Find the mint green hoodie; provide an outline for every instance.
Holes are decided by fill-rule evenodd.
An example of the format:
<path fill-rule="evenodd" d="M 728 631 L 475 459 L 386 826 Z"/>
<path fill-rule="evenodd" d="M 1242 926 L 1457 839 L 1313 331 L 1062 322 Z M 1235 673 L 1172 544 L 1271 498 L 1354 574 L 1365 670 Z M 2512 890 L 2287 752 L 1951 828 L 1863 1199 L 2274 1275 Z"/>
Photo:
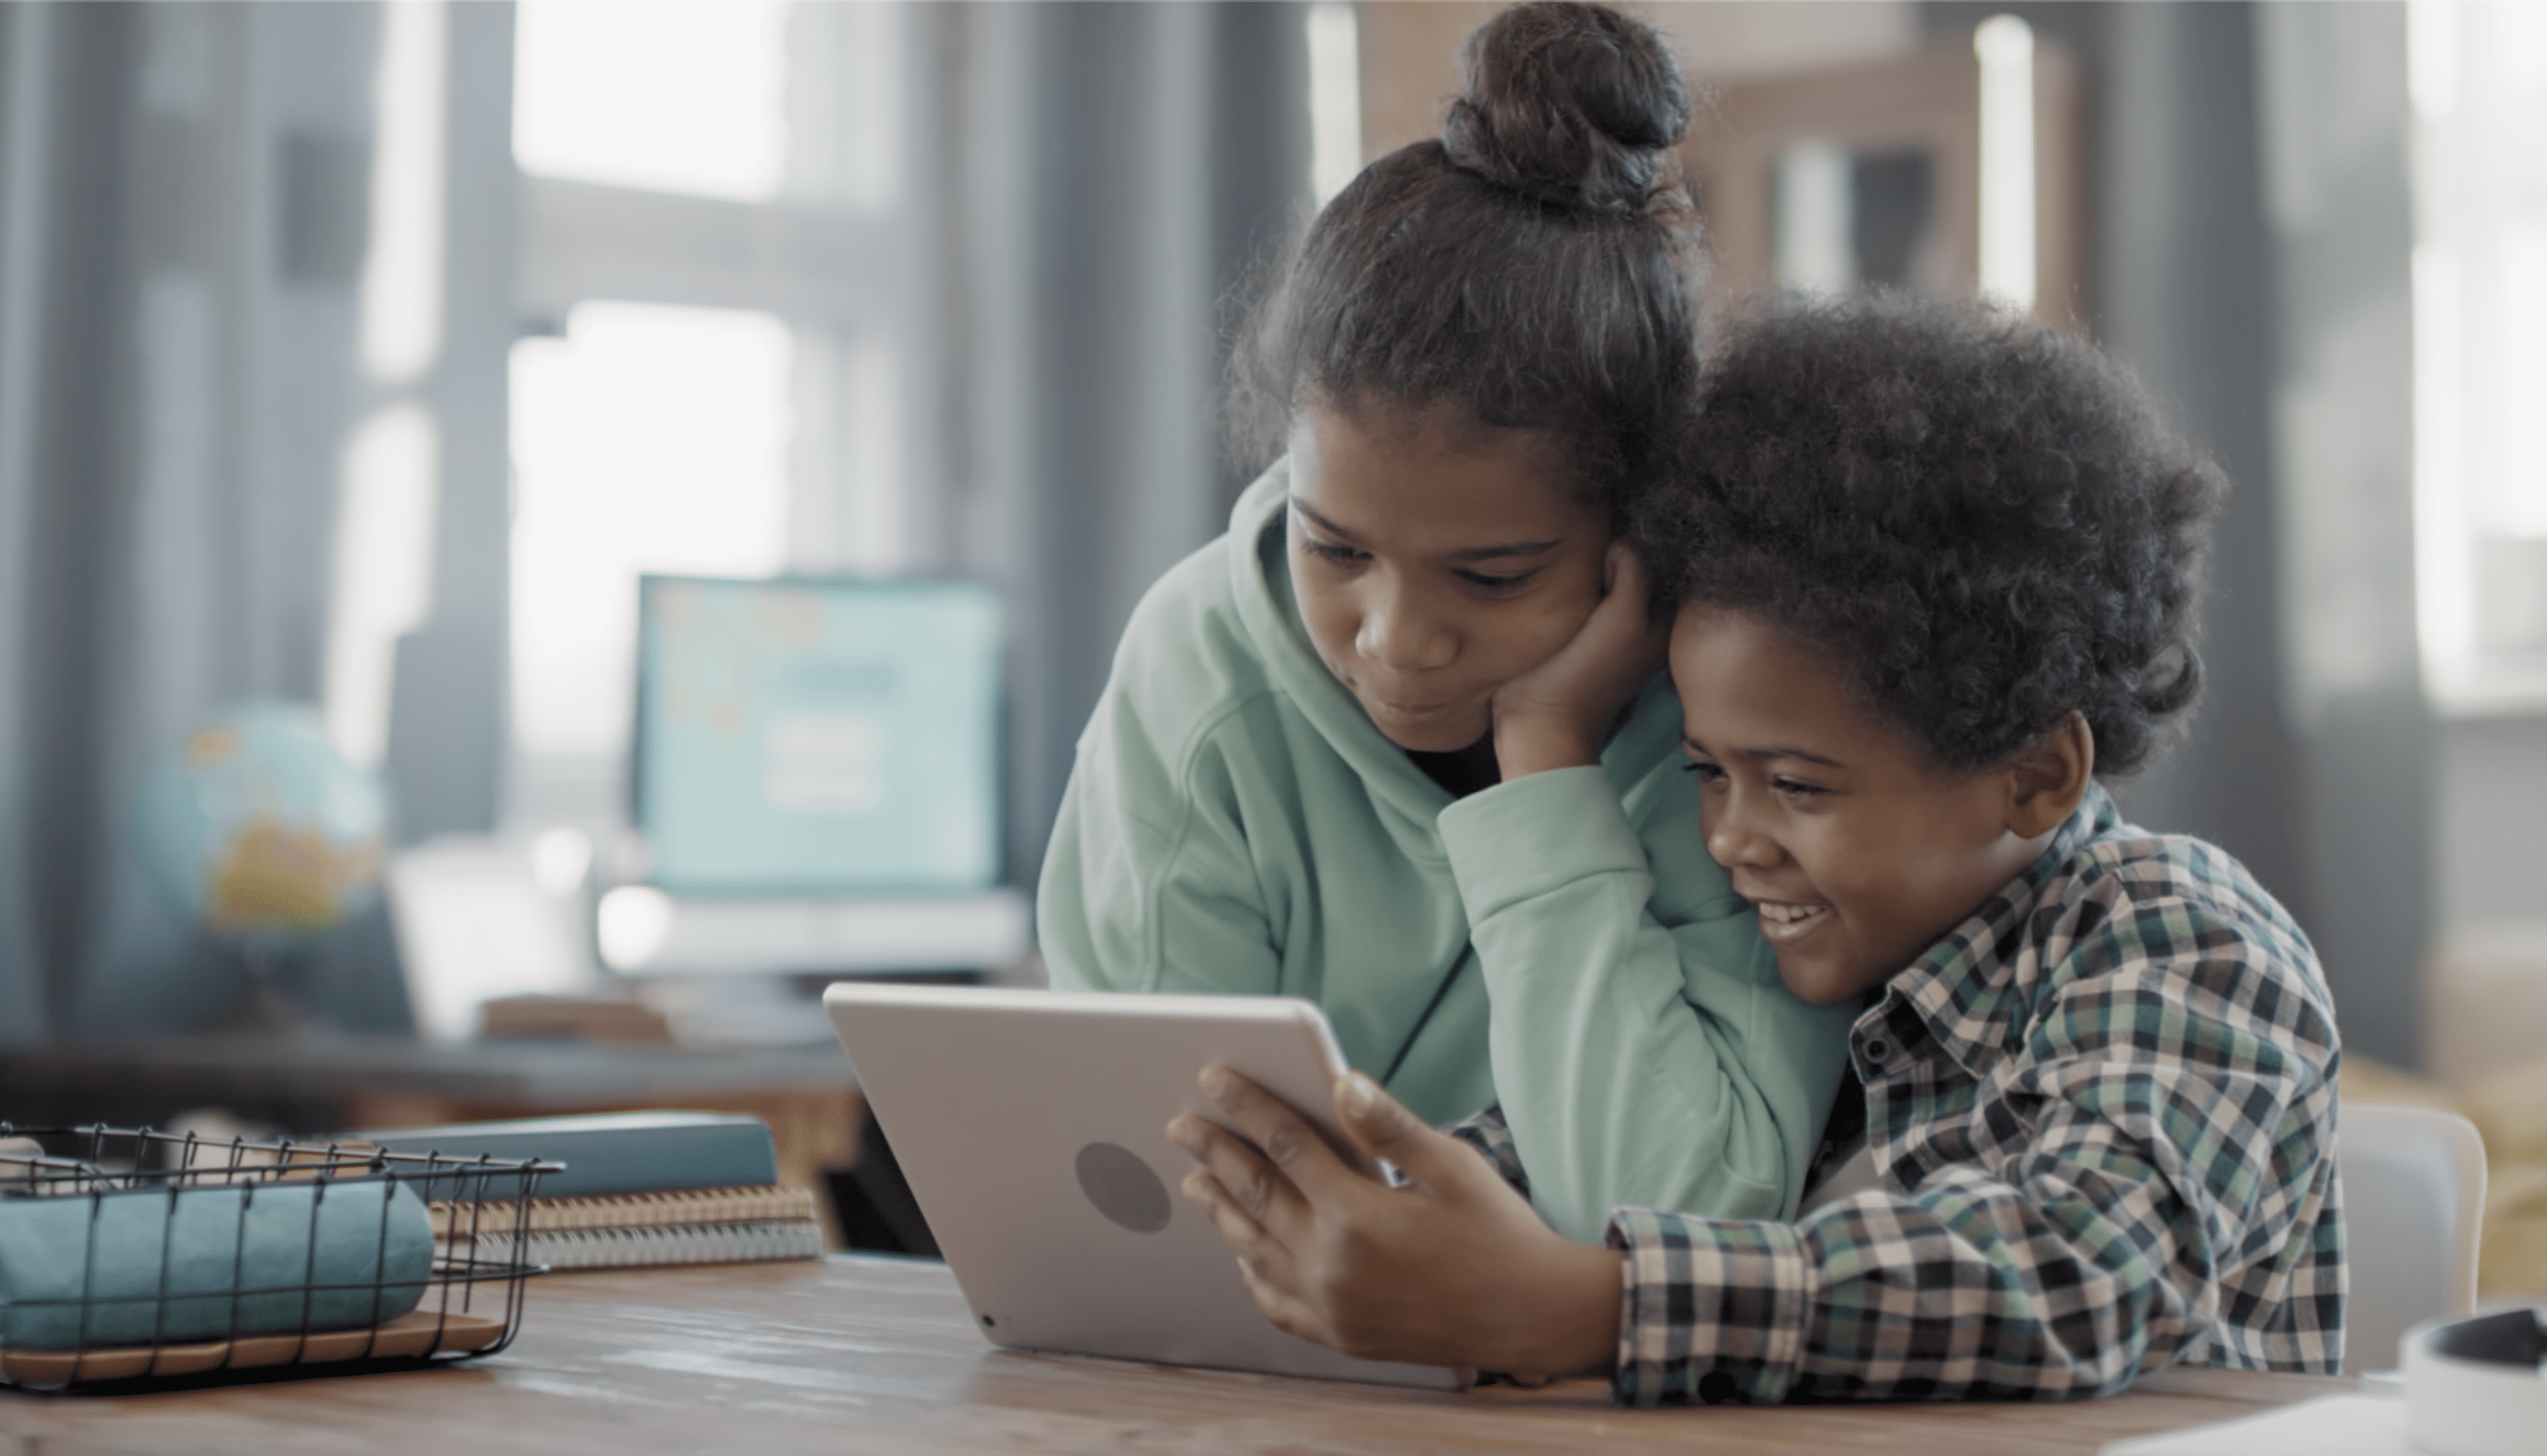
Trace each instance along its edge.
<path fill-rule="evenodd" d="M 1286 467 L 1277 463 L 1238 500 L 1228 533 L 1170 570 L 1137 606 L 1079 750 L 1039 885 L 1039 937 L 1055 984 L 1064 987 L 1290 994 L 1322 1005 L 1352 1063 L 1377 1076 L 1407 1047 L 1389 1089 L 1429 1121 L 1451 1122 L 1500 1100 L 1541 1216 L 1567 1237 L 1598 1242 L 1611 1208 L 1629 1205 L 1747 1220 L 1791 1218 L 1842 1070 L 1853 1008 L 1813 1008 L 1786 991 L 1748 908 L 1705 851 L 1695 780 L 1681 770 L 1679 706 L 1666 679 L 1649 685 L 1596 766 L 1534 774 L 1454 801 L 1383 736 L 1315 655 L 1299 621 L 1286 568 Z M 1471 941 L 1476 955 L 1448 977 Z"/>

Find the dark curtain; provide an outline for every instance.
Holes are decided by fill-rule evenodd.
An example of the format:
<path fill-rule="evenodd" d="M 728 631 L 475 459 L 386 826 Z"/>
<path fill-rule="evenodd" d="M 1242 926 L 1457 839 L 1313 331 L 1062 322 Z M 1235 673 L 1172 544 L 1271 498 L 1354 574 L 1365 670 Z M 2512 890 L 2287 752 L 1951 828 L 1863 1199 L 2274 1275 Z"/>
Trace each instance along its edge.
<path fill-rule="evenodd" d="M 1133 603 L 1164 569 L 1221 530 L 1237 488 L 1212 433 L 1226 293 L 1303 220 L 1309 150 L 1304 4 L 998 3 L 915 8 L 925 73 L 948 82 L 920 126 L 919 175 L 935 182 L 922 258 L 938 271 L 927 284 L 948 332 L 938 371 L 944 474 L 936 548 L 942 564 L 987 576 L 1005 588 L 1011 631 L 1010 868 L 1017 882 L 1031 887 L 1079 737 Z"/>
<path fill-rule="evenodd" d="M 0 8 L 0 1039 L 183 1028 L 224 1005 L 237 988 L 237 954 L 208 942 L 141 883 L 128 829 L 142 770 L 214 708 L 245 697 L 317 700 L 340 451 L 353 399 L 356 279 L 368 211 L 367 165 L 379 13 L 371 6 L 13 4 Z M 336 932 L 299 965 L 305 1000 L 346 1025 L 405 1024 L 383 917 Z"/>
<path fill-rule="evenodd" d="M 2434 733 L 2420 688 L 2415 634 L 2411 454 L 2411 222 L 2402 4 L 1952 3 L 1924 5 L 1924 28 L 1936 39 L 1964 38 L 1987 15 L 2012 11 L 2080 59 L 2090 95 L 2092 254 L 2084 312 L 2096 337 L 2133 368 L 2229 471 L 2234 493 L 2217 531 L 2204 647 L 2208 685 L 2187 742 L 2118 794 L 2125 813 L 2152 828 L 2200 835 L 2233 851 L 2310 932 L 2335 994 L 2348 1047 L 2407 1068 L 2421 1062 L 2420 962 L 2432 930 Z"/>

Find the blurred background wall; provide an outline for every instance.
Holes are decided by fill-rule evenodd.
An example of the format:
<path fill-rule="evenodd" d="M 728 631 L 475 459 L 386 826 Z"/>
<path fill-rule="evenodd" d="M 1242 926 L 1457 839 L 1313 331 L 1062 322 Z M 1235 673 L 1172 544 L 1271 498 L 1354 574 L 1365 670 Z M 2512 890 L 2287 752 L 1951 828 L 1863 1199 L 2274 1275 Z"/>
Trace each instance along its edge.
<path fill-rule="evenodd" d="M 1009 603 L 1009 873 L 1029 885 L 1078 733 L 1131 604 L 1162 568 L 1215 534 L 1236 485 L 1210 429 L 1230 290 L 1364 158 L 1432 133 L 1481 4 L 384 5 L 0 6 L 0 1040 L 197 1024 L 229 993 L 196 933 L 136 883 L 127 825 L 142 770 L 216 705 L 251 695 L 317 704 L 338 746 L 395 790 L 401 841 L 524 843 L 565 830 L 606 862 L 622 839 L 636 571 L 961 573 L 997 582 Z M 2433 514 L 2431 489 L 2454 466 L 2415 427 L 2438 359 L 2415 268 L 2434 186 L 2409 166 L 2450 113 L 2406 58 L 2446 52 L 2402 4 L 1651 3 L 1643 5 L 1714 92 L 1696 149 L 1739 143 L 1829 79 L 1970 68 L 1975 28 L 2003 13 L 2026 20 L 2066 139 L 2035 164 L 2071 267 L 2038 307 L 2088 330 L 2134 366 L 2237 480 L 2210 604 L 2210 694 L 2187 745 L 2125 795 L 2138 818 L 2224 842 L 2295 910 L 2321 946 L 2354 1049 L 2408 1067 L 2427 1061 L 2425 968 L 2463 933 L 2493 933 L 2518 962 L 2546 914 L 2547 574 L 2516 479 L 2494 506 Z M 346 924 L 302 973 L 311 1004 L 348 1026 L 404 1025 L 387 922 Z M 2536 306 L 2515 269 L 2467 300 L 2469 316 Z"/>

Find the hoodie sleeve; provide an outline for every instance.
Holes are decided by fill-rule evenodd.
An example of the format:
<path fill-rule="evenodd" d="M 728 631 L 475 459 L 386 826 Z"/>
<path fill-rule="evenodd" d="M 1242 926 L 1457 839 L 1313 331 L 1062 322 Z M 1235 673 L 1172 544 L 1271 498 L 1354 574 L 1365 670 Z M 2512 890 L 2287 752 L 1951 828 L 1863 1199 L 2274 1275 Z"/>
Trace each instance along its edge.
<path fill-rule="evenodd" d="M 1444 811 L 1439 824 L 1466 906 L 1490 1000 L 1492 1072 L 1513 1144 L 1541 1216 L 1568 1238 L 1599 1243 L 1612 1208 L 1639 1205 L 1723 1218 L 1782 1220 L 1792 1217 L 1844 1066 L 1852 1007 L 1814 1008 L 1786 990 L 1752 914 L 1706 853 L 1696 794 L 1674 760 L 1652 762 L 1623 799 L 1606 769 L 1592 766 L 1535 774 L 1473 795 Z"/>
<path fill-rule="evenodd" d="M 1092 719 L 1060 809 L 1038 885 L 1037 933 L 1053 985 L 1060 988 L 1131 991 L 1273 993 L 1278 989 L 1280 964 L 1245 839 L 1226 804 L 1184 783 L 1121 698 L 1108 696 Z"/>

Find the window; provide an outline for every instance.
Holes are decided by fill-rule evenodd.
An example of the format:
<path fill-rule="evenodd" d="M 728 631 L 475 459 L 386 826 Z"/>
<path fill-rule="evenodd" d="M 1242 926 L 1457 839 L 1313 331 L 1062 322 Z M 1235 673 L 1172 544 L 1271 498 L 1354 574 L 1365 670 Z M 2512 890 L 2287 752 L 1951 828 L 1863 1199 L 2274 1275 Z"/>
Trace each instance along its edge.
<path fill-rule="evenodd" d="M 2417 0 L 2410 10 L 2410 79 L 2415 118 L 2415 494 L 2418 621 L 2427 690 L 2444 713 L 2529 712 L 2547 708 L 2547 153 L 2536 140 L 2547 133 L 2547 6 Z"/>
<path fill-rule="evenodd" d="M 602 757 L 618 754 L 628 731 L 639 574 L 650 571 L 744 577 L 775 573 L 786 562 L 792 340 L 787 326 L 770 313 L 603 300 L 575 305 L 562 337 L 524 339 L 514 350 L 512 374 L 516 501 L 512 538 L 512 694 L 516 743 L 528 754 Z"/>
<path fill-rule="evenodd" d="M 779 196 L 785 182 L 789 138 L 785 111 L 788 5 L 771 0 L 726 0 L 714 6 L 687 0 L 615 0 L 609 7 L 532 0 L 517 10 L 514 140 L 516 160 L 526 172 L 655 191 L 765 204 Z"/>
<path fill-rule="evenodd" d="M 789 570 L 889 572 L 907 564 L 894 267 L 902 10 L 896 5 L 671 0 L 524 0 L 516 19 L 514 151 L 521 170 L 523 334 L 511 361 L 515 509 L 512 536 L 513 766 L 509 817 L 526 829 L 561 822 L 605 829 L 618 824 L 634 691 L 638 579 L 643 572 L 750 576 Z"/>
<path fill-rule="evenodd" d="M 331 741 L 351 763 L 378 768 L 387 750 L 395 653 L 400 637 L 425 622 L 431 608 L 440 439 L 426 395 L 441 353 L 448 17 L 442 4 L 403 0 L 384 7 L 376 114 L 378 148 L 372 178 L 370 245 L 361 280 L 359 332 L 364 415 L 345 450 L 333 559 L 336 563 L 325 661 L 324 709 Z"/>
<path fill-rule="evenodd" d="M 1359 23 L 1354 7 L 1339 0 L 1318 0 L 1306 12 L 1313 202 L 1321 210 L 1357 176 L 1363 166 L 1360 98 L 1361 78 Z"/>

